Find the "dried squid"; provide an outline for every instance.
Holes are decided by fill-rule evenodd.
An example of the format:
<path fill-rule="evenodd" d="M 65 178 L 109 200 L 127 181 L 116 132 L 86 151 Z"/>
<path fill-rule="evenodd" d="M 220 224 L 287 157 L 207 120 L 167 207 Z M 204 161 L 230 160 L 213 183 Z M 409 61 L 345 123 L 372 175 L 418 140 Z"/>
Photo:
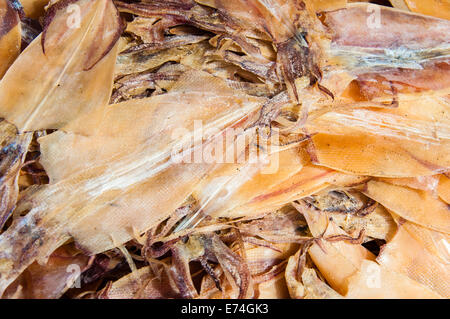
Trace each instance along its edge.
<path fill-rule="evenodd" d="M 94 0 L 0 0 L 0 295 L 4 298 L 210 298 L 287 298 L 300 299 L 383 298 L 450 298 L 450 189 L 450 8 L 447 1 L 385 1 L 382 5 L 364 1 L 328 0 Z"/>

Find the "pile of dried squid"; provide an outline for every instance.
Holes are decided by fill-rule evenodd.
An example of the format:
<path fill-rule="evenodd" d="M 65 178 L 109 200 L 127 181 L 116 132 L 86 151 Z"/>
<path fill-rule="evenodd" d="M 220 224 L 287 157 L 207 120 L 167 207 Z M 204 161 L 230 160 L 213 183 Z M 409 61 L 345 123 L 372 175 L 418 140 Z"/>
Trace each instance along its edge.
<path fill-rule="evenodd" d="M 450 298 L 450 2 L 433 0 L 361 1 L 327 0 L 0 0 L 0 294 L 4 298 Z M 176 160 L 173 154 L 192 159 L 198 146 L 214 148 L 214 156 L 237 144 L 245 146 L 229 162 Z M 254 145 L 266 160 L 254 164 L 247 156 Z M 198 136 L 197 122 L 214 133 Z M 224 135 L 230 136 L 224 148 L 219 148 Z"/>

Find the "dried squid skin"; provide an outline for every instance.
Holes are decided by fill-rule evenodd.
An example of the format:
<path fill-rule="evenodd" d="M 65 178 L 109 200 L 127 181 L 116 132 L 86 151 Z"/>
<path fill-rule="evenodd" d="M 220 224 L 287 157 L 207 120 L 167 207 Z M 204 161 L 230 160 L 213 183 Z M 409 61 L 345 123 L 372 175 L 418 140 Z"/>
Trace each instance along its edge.
<path fill-rule="evenodd" d="M 179 240 L 169 245 L 172 256 L 160 261 L 147 256 L 150 266 L 144 267 L 116 281 L 102 294 L 100 298 L 147 298 L 151 299 L 166 298 L 206 298 L 205 287 L 202 286 L 200 296 L 193 285 L 192 276 L 189 270 L 189 262 L 194 261 L 199 261 L 207 272 L 205 278 L 216 280 L 211 288 L 213 292 L 207 292 L 210 299 L 212 294 L 225 294 L 229 297 L 233 298 L 246 296 L 249 285 L 249 279 L 250 275 L 248 267 L 241 256 L 225 245 L 216 234 L 209 235 L 191 236 L 185 240 Z M 228 291 L 228 284 L 231 279 L 236 290 Z M 212 267 L 209 262 L 217 263 L 221 266 Z M 220 293 L 217 288 L 218 284 L 222 291 Z M 232 294 L 237 291 L 237 295 Z"/>
<path fill-rule="evenodd" d="M 411 11 L 421 13 L 427 15 L 435 16 L 439 18 L 450 20 L 450 3 L 445 0 L 427 0 L 423 1 L 415 0 L 405 0 L 408 7 Z"/>
<path fill-rule="evenodd" d="M 314 263 L 330 285 L 334 289 L 339 293 L 343 295 L 347 294 L 347 278 L 357 273 L 361 265 L 364 260 L 372 260 L 376 257 L 366 249 L 360 245 L 351 244 L 344 241 L 331 242 L 321 238 L 336 235 L 346 235 L 347 233 L 338 227 L 332 220 L 330 221 L 326 213 L 311 209 L 301 203 L 294 205 L 305 217 L 308 223 L 309 229 L 314 237 L 319 237 L 320 243 L 315 243 L 309 248 L 308 252 Z M 336 269 L 335 265 L 340 265 L 339 269 Z"/>
<path fill-rule="evenodd" d="M 0 114 L 16 125 L 20 131 L 55 128 L 59 128 L 69 121 L 82 113 L 108 101 L 111 93 L 113 81 L 113 69 L 117 52 L 117 47 L 116 43 L 123 29 L 122 21 L 112 1 L 108 0 L 97 1 L 79 0 L 62 0 L 50 7 L 47 12 L 43 33 L 30 44 L 14 63 L 0 83 L 0 98 L 3 102 L 0 108 Z M 80 16 L 80 21 L 71 16 L 66 8 L 71 5 L 78 5 Z"/>
<path fill-rule="evenodd" d="M 393 238 L 384 246 L 380 255 L 376 258 L 379 264 L 392 270 L 403 274 L 427 287 L 437 293 L 444 298 L 449 298 L 450 294 L 450 256 L 446 250 L 444 242 L 448 242 L 449 236 L 423 227 L 404 220 L 400 218 L 397 232 Z"/>
<path fill-rule="evenodd" d="M 3 120 L 0 123 L 0 187 L 0 229 L 4 225 L 15 207 L 19 191 L 18 182 L 19 173 L 32 138 L 32 133 L 26 133 L 18 135 L 15 126 Z"/>
<path fill-rule="evenodd" d="M 315 264 L 332 288 L 347 298 L 439 298 L 443 297 L 426 286 L 416 281 L 401 273 L 395 271 L 376 262 L 375 257 L 362 246 L 358 244 L 351 244 L 342 241 L 334 242 L 327 241 L 326 235 L 337 234 L 345 232 L 336 226 L 333 221 L 330 221 L 324 212 L 312 211 L 302 205 L 294 205 L 305 217 L 311 230 L 316 237 L 320 236 L 320 247 L 317 242 L 310 248 L 308 252 Z M 329 266 L 340 264 L 339 269 Z"/>
<path fill-rule="evenodd" d="M 396 8 L 409 11 L 409 10 L 415 12 L 444 19 L 450 20 L 450 3 L 446 0 L 391 0 L 392 5 Z"/>
<path fill-rule="evenodd" d="M 34 19 L 38 19 L 40 17 L 44 16 L 45 12 L 45 8 L 49 3 L 50 2 L 54 3 L 56 1 L 44 0 L 19 0 L 22 6 L 27 17 Z"/>
<path fill-rule="evenodd" d="M 48 262 L 44 265 L 34 263 L 28 267 L 25 271 L 5 292 L 2 298 L 39 299 L 53 299 L 60 298 L 63 294 L 73 283 L 78 285 L 80 279 L 75 273 L 78 269 L 82 272 L 88 267 L 89 261 L 89 257 L 82 254 L 73 247 L 71 243 L 59 248 L 49 257 Z"/>
<path fill-rule="evenodd" d="M 247 298 L 251 292 L 251 278 L 248 264 L 244 261 L 243 257 L 233 251 L 224 244 L 217 235 L 214 234 L 210 236 L 206 236 L 203 238 L 205 250 L 211 252 L 208 254 L 213 254 L 215 258 L 221 266 L 228 280 L 228 282 L 237 287 L 237 296 L 232 296 L 235 298 Z"/>
<path fill-rule="evenodd" d="M 259 195 L 266 189 L 268 189 L 299 172 L 302 169 L 303 163 L 297 148 L 293 148 L 282 152 L 276 152 L 268 158 L 269 164 L 266 166 L 276 165 L 279 167 L 274 173 L 270 174 L 260 171 L 257 165 L 243 166 L 237 174 L 235 171 L 236 164 L 227 165 L 223 165 L 220 170 L 216 170 L 214 174 L 210 174 L 192 193 L 201 203 L 209 200 L 211 191 L 215 191 L 219 188 L 223 190 L 224 194 L 214 199 L 214 203 L 212 203 L 205 213 L 215 218 L 220 217 L 239 217 L 235 209 L 246 203 L 249 199 Z M 223 183 L 229 178 L 229 182 Z"/>
<path fill-rule="evenodd" d="M 305 288 L 302 283 L 299 277 L 300 256 L 301 250 L 299 250 L 296 254 L 290 257 L 286 266 L 285 275 L 286 282 L 290 297 L 293 299 L 299 299 L 304 297 L 305 293 Z"/>
<path fill-rule="evenodd" d="M 393 9 L 385 7 L 359 3 L 349 4 L 347 8 L 325 13 L 325 23 L 332 35 L 332 41 L 329 49 L 330 59 L 335 59 L 336 63 L 358 77 L 356 81 L 359 86 L 360 94 L 366 99 L 373 100 L 377 99 L 386 100 L 401 93 L 421 92 L 425 91 L 448 92 L 450 87 L 450 72 L 449 68 L 450 58 L 450 21 Z M 375 21 L 371 8 L 377 8 L 379 21 Z"/>
<path fill-rule="evenodd" d="M 223 92 L 221 88 L 210 89 L 217 84 L 213 78 L 194 75 L 198 82 L 179 88 L 176 83 L 162 96 L 107 107 L 103 100 L 92 110 L 83 111 L 84 115 L 61 125 L 62 130 L 40 139 L 43 163 L 50 176 L 50 185 L 25 193 L 18 210 L 32 209 L 27 216 L 13 224 L 8 232 L 0 236 L 0 290 L 4 289 L 29 264 L 35 260 L 42 262 L 59 246 L 72 237 L 87 254 L 95 254 L 120 245 L 157 225 L 179 207 L 191 193 L 207 203 L 210 189 L 218 190 L 221 184 L 213 180 L 224 172 L 213 165 L 178 165 L 158 160 L 167 155 L 171 140 L 167 138 L 183 118 L 196 119 L 190 112 L 220 113 L 216 120 L 227 125 L 238 119 L 243 127 L 249 113 L 256 113 L 266 99 L 252 98 L 235 90 Z M 400 123 L 399 127 L 390 128 L 386 119 L 404 117 L 401 100 L 396 110 L 363 109 L 359 114 L 352 110 L 336 110 L 307 123 L 307 129 L 317 135 L 309 136 L 317 152 L 310 152 L 313 163 L 303 159 L 300 152 L 303 147 L 289 149 L 284 155 L 287 163 L 283 171 L 269 176 L 259 176 L 233 190 L 230 200 L 215 201 L 208 213 L 213 217 L 250 217 L 278 208 L 290 202 L 339 184 L 356 185 L 367 178 L 347 173 L 389 177 L 430 177 L 448 170 L 446 119 L 430 120 L 436 113 Z M 340 229 L 341 221 L 326 221 L 332 214 L 318 214 L 324 223 L 315 221 L 314 211 L 309 215 L 308 224 L 315 238 L 309 253 L 332 287 L 324 286 L 313 269 L 305 269 L 300 278 L 307 291 L 306 295 L 290 292 L 298 297 L 383 296 L 382 290 L 373 291 L 364 286 L 374 266 L 390 279 L 381 288 L 392 292 L 389 296 L 398 297 L 437 296 L 426 284 L 395 272 L 386 266 L 375 263 L 371 254 L 359 244 L 361 238 Z M 283 64 L 286 80 L 298 85 L 310 85 L 319 80 L 316 51 L 302 45 L 302 40 L 311 40 L 308 34 L 292 34 L 290 29 L 277 28 L 275 6 L 302 2 L 270 1 L 251 1 L 253 8 L 242 25 L 232 20 L 227 27 L 238 30 L 258 16 L 257 27 L 250 32 L 266 40 L 272 37 L 280 49 L 279 64 Z M 332 134 L 339 156 L 350 152 L 353 140 L 344 145 L 339 142 L 355 133 L 339 120 L 344 118 L 358 122 L 363 133 L 374 134 L 373 145 L 384 145 L 386 135 L 395 140 L 385 152 L 378 152 L 382 156 L 407 139 L 426 145 L 429 141 L 436 148 L 424 163 L 407 152 L 391 162 L 402 163 L 402 167 L 388 167 L 381 161 L 368 168 L 367 162 L 357 156 L 354 162 L 362 164 L 356 172 L 345 168 L 334 156 L 328 162 L 319 154 Z M 281 265 L 268 274 L 276 276 L 264 282 L 255 282 L 254 273 L 216 235 L 201 237 L 202 245 L 220 256 L 206 256 L 228 267 L 228 278 L 236 284 L 224 295 L 248 297 L 252 289 L 259 290 L 259 296 L 282 297 L 287 293 Z M 100 297 L 147 297 L 151 298 L 197 297 L 192 281 L 174 282 L 165 277 L 161 283 L 159 276 L 146 267 L 109 286 L 101 293 Z M 192 1 L 144 1 L 138 5 L 134 3 L 125 10 L 142 10 L 150 16 L 168 14 L 177 19 L 198 9 Z M 243 234 L 249 266 L 260 267 L 262 255 L 277 256 L 275 248 L 285 253 L 286 245 L 269 243 L 271 247 L 251 248 L 250 234 Z M 174 259 L 179 265 L 169 271 L 184 278 L 189 275 L 189 260 L 199 256 L 180 243 L 173 250 Z M 230 32 L 219 23 L 215 25 L 215 16 L 209 20 L 200 14 L 200 20 L 180 21 L 218 32 Z M 238 7 L 241 1 L 229 3 L 223 1 L 203 0 L 197 2 L 214 7 L 227 6 L 231 16 L 248 15 Z M 109 45 L 91 51 L 96 58 L 83 66 L 91 70 L 110 57 Z M 390 80 L 412 78 L 411 83 L 426 82 L 423 77 L 418 80 L 409 68 L 405 74 L 389 74 Z M 370 76 L 362 77 L 359 83 L 366 91 L 366 98 L 379 98 L 379 90 L 371 95 Z M 272 232 L 260 231 L 261 238 L 272 243 L 283 239 L 274 226 Z M 206 111 L 198 106 L 205 100 L 223 107 L 223 111 Z M 315 8 L 330 9 L 340 8 L 344 1 L 329 1 L 331 6 L 319 4 Z M 375 230 L 374 235 L 387 240 L 390 224 L 382 230 Z M 52 32 L 47 28 L 43 49 L 49 52 L 48 37 Z M 430 73 L 447 69 L 423 64 Z M 197 41 L 200 37 L 182 36 L 173 40 Z M 204 282 L 216 284 L 210 268 Z M 402 131 L 404 127 L 417 130 L 404 137 Z M 145 166 L 136 165 L 151 163 L 155 174 L 149 172 Z M 289 71 L 290 56 L 299 58 Z M 289 239 L 301 242 L 306 239 L 292 235 Z M 429 85 L 429 89 L 438 91 L 443 87 Z M 230 109 L 242 102 L 242 110 Z M 445 226 L 442 214 L 436 222 Z M 425 129 L 432 122 L 437 130 Z M 435 227 L 429 220 L 419 220 L 421 226 L 426 222 Z M 415 109 L 427 102 L 412 104 Z M 223 120 L 228 110 L 233 116 Z M 343 268 L 336 271 L 335 264 L 342 264 Z M 148 108 L 153 108 L 160 116 L 151 113 Z M 209 267 L 204 257 L 201 265 Z M 432 255 L 436 248 L 429 244 Z M 167 267 L 160 264 L 162 274 Z M 217 290 L 209 296 L 221 295 Z M 400 92 L 409 96 L 411 91 Z M 263 241 L 252 240 L 257 244 Z"/>
<path fill-rule="evenodd" d="M 330 11 L 346 7 L 347 5 L 348 0 L 311 0 L 311 4 L 315 11 L 319 13 L 325 11 Z"/>
<path fill-rule="evenodd" d="M 21 28 L 19 15 L 16 9 L 12 5 L 9 0 L 1 0 L 0 3 L 0 81 L 10 66 L 20 53 L 21 41 Z"/>
<path fill-rule="evenodd" d="M 43 146 L 44 165 L 50 177 L 50 184 L 30 192 L 21 201 L 19 210 L 32 208 L 28 214 L 0 236 L 0 246 L 4 247 L 0 254 L 0 267 L 2 275 L 0 286 L 2 290 L 28 265 L 36 259 L 44 263 L 51 252 L 71 237 L 89 254 L 99 253 L 124 243 L 162 221 L 184 202 L 194 187 L 216 164 L 202 163 L 175 163 L 171 156 L 174 145 L 187 142 L 179 139 L 173 132 L 183 126 L 188 130 L 183 136 L 185 140 L 194 135 L 193 120 L 203 119 L 205 129 L 214 126 L 221 129 L 231 126 L 247 126 L 246 118 L 253 112 L 257 112 L 266 99 L 238 94 L 214 77 L 193 72 L 185 75 L 169 93 L 144 100 L 134 100 L 112 106 L 103 105 L 79 121 L 74 121 L 65 128 L 66 134 L 61 131 L 50 135 L 40 142 L 53 141 L 52 146 L 69 138 L 78 143 L 62 143 L 60 148 L 54 148 L 60 156 L 54 156 Z M 60 167 L 58 163 L 63 158 L 75 162 L 73 145 L 80 147 L 80 156 L 93 152 L 99 156 L 87 157 L 88 161 L 82 161 L 73 167 L 69 166 Z M 108 119 L 121 118 L 121 125 Z M 98 140 L 103 142 L 103 148 L 98 148 Z M 139 108 L 140 112 L 130 112 L 132 108 Z"/>
<path fill-rule="evenodd" d="M 363 187 L 362 192 L 367 196 L 373 199 L 403 218 L 417 224 L 430 229 L 450 235 L 450 210 L 448 204 L 441 200 L 430 192 L 408 188 L 379 181 L 372 180 Z"/>
<path fill-rule="evenodd" d="M 197 51 L 204 52 L 207 46 L 202 43 L 200 43 L 208 38 L 204 36 L 194 36 L 176 36 L 165 42 L 161 45 L 167 47 L 159 50 L 151 48 L 145 49 L 133 49 L 133 51 L 123 52 L 118 56 L 118 60 L 116 66 L 116 73 L 120 75 L 126 75 L 138 72 L 143 72 L 150 69 L 154 69 L 170 61 L 175 62 L 180 62 L 191 55 L 193 56 L 199 53 Z M 198 43 L 200 45 L 194 45 Z"/>
<path fill-rule="evenodd" d="M 297 253 L 289 258 L 285 273 L 285 277 L 289 291 L 290 297 L 294 299 L 342 299 L 343 297 L 319 278 L 315 270 L 304 265 L 302 265 L 302 260 L 300 259 L 306 257 L 304 249 L 300 249 Z"/>
<path fill-rule="evenodd" d="M 284 271 L 287 259 L 298 249 L 299 238 L 310 239 L 310 237 L 302 237 L 301 225 L 305 225 L 301 216 L 291 208 L 274 212 L 249 221 L 241 220 L 233 224 L 234 228 L 229 231 L 221 233 L 220 238 L 233 252 L 242 256 L 242 260 L 232 261 L 232 258 L 226 258 L 233 262 L 228 266 L 222 264 L 214 268 L 215 278 L 219 280 L 219 285 L 214 284 L 213 275 L 205 275 L 202 281 L 200 293 L 200 297 L 212 299 L 219 298 L 237 298 L 239 286 L 230 284 L 230 277 L 223 275 L 223 268 L 229 268 L 233 263 L 235 269 L 244 268 L 240 265 L 242 261 L 247 264 L 251 279 L 247 298 L 288 298 L 288 293 L 284 277 Z"/>
<path fill-rule="evenodd" d="M 450 204 L 450 180 L 447 176 L 443 175 L 441 175 L 439 182 L 437 192 L 438 190 L 439 197 L 448 204 Z"/>
<path fill-rule="evenodd" d="M 450 106 L 447 99 L 437 96 L 422 96 L 399 102 L 398 107 L 393 109 L 371 108 L 357 108 L 332 111 L 309 121 L 306 126 L 310 133 L 317 133 L 312 138 L 311 146 L 308 150 L 314 163 L 348 173 L 382 177 L 416 177 L 433 175 L 447 171 L 450 164 L 450 138 L 448 110 Z"/>
<path fill-rule="evenodd" d="M 138 269 L 136 273 L 132 273 L 125 276 L 114 282 L 111 286 L 106 288 L 99 296 L 100 299 L 131 299 L 135 298 L 146 299 L 177 298 L 181 298 L 181 294 L 170 276 L 168 268 L 170 267 L 161 261 L 156 264 L 151 266 L 146 266 Z"/>
<path fill-rule="evenodd" d="M 302 275 L 302 281 L 306 288 L 306 293 L 303 299 L 340 299 L 343 297 L 335 291 L 324 282 L 318 278 L 316 271 L 314 269 L 306 268 Z"/>

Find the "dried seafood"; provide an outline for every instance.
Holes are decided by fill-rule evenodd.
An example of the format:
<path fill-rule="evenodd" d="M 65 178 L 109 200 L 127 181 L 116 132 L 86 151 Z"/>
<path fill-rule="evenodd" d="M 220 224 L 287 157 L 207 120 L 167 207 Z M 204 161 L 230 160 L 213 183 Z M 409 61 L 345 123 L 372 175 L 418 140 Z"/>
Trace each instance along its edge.
<path fill-rule="evenodd" d="M 395 0 L 379 5 L 370 1 L 320 0 L 0 0 L 0 295 L 4 298 L 324 298 L 450 298 L 450 7 L 446 1 Z"/>

